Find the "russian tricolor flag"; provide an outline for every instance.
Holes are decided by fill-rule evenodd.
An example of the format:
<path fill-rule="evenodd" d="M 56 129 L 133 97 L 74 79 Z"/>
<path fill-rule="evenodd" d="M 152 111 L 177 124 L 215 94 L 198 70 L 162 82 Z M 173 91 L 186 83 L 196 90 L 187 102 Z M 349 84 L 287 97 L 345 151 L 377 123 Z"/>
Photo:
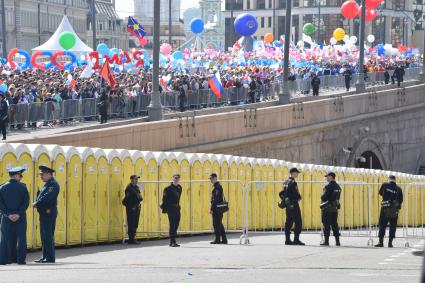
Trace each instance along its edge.
<path fill-rule="evenodd" d="M 217 72 L 213 77 L 209 79 L 208 83 L 211 89 L 216 96 L 216 97 L 221 98 L 224 91 L 223 88 L 220 77 L 219 72 Z"/>

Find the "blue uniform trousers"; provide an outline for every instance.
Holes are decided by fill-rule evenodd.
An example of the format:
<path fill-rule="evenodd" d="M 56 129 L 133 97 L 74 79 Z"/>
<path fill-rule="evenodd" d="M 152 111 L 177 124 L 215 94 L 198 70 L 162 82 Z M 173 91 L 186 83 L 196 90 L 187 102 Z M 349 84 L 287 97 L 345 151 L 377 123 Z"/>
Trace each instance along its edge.
<path fill-rule="evenodd" d="M 40 214 L 39 221 L 40 219 L 40 233 L 42 245 L 42 257 L 48 261 L 55 262 L 55 248 L 54 237 L 55 229 L 57 214 L 57 208 L 53 208 L 49 214 Z"/>
<path fill-rule="evenodd" d="M 27 248 L 26 233 L 26 217 L 21 217 L 17 222 L 13 222 L 9 220 L 6 216 L 2 216 L 1 232 L 0 249 L 0 264 L 5 264 L 13 262 L 23 263 L 26 259 Z"/>

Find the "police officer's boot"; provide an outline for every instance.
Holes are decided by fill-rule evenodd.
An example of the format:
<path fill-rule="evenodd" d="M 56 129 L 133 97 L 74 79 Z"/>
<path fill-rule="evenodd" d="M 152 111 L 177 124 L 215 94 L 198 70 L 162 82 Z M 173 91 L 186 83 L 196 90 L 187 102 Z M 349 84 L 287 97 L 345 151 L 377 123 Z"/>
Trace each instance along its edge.
<path fill-rule="evenodd" d="M 379 238 L 379 243 L 374 246 L 376 247 L 383 247 L 383 238 Z"/>
<path fill-rule="evenodd" d="M 306 244 L 304 243 L 299 240 L 299 235 L 295 235 L 293 243 L 293 245 L 300 245 L 304 246 Z"/>
<path fill-rule="evenodd" d="M 388 246 L 389 248 L 393 248 L 393 243 L 392 245 L 393 241 L 393 238 L 389 238 Z"/>
<path fill-rule="evenodd" d="M 285 245 L 293 245 L 293 243 L 290 238 L 290 234 L 285 234 L 286 241 L 285 239 Z"/>
<path fill-rule="evenodd" d="M 322 246 L 329 246 L 329 236 L 325 236 L 324 241 L 323 241 L 319 244 Z"/>
<path fill-rule="evenodd" d="M 340 240 L 339 236 L 335 236 L 335 238 L 336 246 L 340 246 L 341 244 L 340 245 Z"/>

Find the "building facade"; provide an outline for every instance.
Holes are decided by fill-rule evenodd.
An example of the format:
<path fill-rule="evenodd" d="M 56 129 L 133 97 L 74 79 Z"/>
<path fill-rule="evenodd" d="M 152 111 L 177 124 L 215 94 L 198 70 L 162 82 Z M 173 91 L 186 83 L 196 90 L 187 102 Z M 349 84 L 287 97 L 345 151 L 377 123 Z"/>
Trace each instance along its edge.
<path fill-rule="evenodd" d="M 204 42 L 206 46 L 211 47 L 215 49 L 223 49 L 225 41 L 224 33 L 225 29 L 221 11 L 222 0 L 201 0 L 200 3 L 201 13 L 201 17 L 205 24 L 205 30 L 201 37 Z M 186 23 L 187 25 L 190 23 Z"/>
<path fill-rule="evenodd" d="M 296 42 L 302 38 L 302 30 L 305 23 L 313 23 L 316 27 L 316 31 L 312 38 L 317 42 L 329 42 L 334 30 L 339 27 L 344 28 L 348 34 L 358 36 L 359 32 L 359 19 L 349 20 L 345 19 L 341 14 L 340 10 L 343 0 L 293 0 L 291 39 Z M 276 38 L 284 33 L 285 29 L 286 0 L 225 0 L 225 12 L 224 10 L 226 47 L 232 46 L 239 36 L 235 34 L 233 26 L 234 19 L 240 14 L 245 13 L 250 13 L 257 17 L 259 27 L 255 37 L 259 38 L 263 38 L 265 34 L 271 32 Z M 386 1 L 378 8 L 379 12 L 378 18 L 372 22 L 366 23 L 366 35 L 373 34 L 376 38 L 375 42 L 380 42 L 391 43 L 395 45 L 399 44 L 410 45 L 411 37 L 415 25 L 412 8 L 413 4 L 413 0 L 398 0 L 396 1 Z"/>
<path fill-rule="evenodd" d="M 144 28 L 147 33 L 147 38 L 149 42 L 148 47 L 151 47 L 153 36 L 153 28 L 154 0 L 134 0 L 134 7 L 133 15 Z M 186 39 L 183 20 L 180 18 L 181 4 L 181 0 L 171 0 L 171 25 L 172 47 L 178 47 L 184 43 Z M 169 0 L 156 0 L 160 2 L 160 38 L 161 42 L 168 42 L 170 33 L 169 28 Z"/>
<path fill-rule="evenodd" d="M 83 42 L 87 42 L 86 27 L 86 20 L 88 9 L 86 0 L 5 0 L 6 28 L 6 48 L 8 51 L 15 47 L 29 51 L 33 48 L 42 44 L 48 40 L 53 34 L 61 22 L 63 15 L 67 16 L 75 31 Z M 0 56 L 4 57 L 8 54 L 3 54 Z M 2 48 L 0 48 L 0 53 L 2 53 Z M 0 31 L 3 32 L 3 27 Z"/>

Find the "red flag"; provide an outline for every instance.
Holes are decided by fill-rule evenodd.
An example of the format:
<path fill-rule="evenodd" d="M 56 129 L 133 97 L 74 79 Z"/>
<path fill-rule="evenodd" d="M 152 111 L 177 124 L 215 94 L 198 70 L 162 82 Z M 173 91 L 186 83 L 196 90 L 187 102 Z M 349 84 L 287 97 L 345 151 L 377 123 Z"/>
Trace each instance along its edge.
<path fill-rule="evenodd" d="M 114 88 L 116 84 L 116 80 L 109 65 L 108 61 L 105 61 L 100 72 L 100 73 L 102 77 L 111 87 L 112 88 Z"/>
<path fill-rule="evenodd" d="M 72 90 L 74 90 L 75 87 L 77 82 L 75 81 L 77 80 L 72 79 L 69 85 L 69 88 Z"/>

